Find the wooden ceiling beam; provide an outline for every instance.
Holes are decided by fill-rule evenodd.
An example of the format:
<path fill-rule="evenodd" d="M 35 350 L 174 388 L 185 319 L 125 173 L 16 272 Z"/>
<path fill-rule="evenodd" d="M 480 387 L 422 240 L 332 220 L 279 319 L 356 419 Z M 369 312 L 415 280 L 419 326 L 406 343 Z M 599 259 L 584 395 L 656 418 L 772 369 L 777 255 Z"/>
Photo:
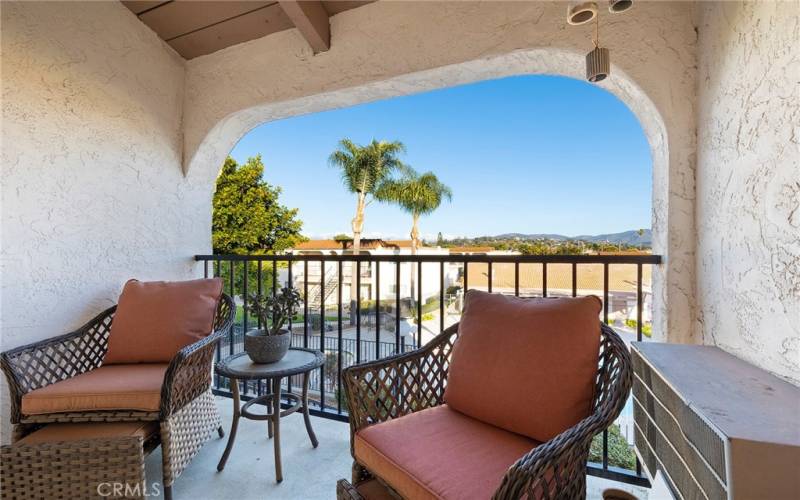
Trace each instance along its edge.
<path fill-rule="evenodd" d="M 328 14 L 321 1 L 301 0 L 280 0 L 279 3 L 283 10 L 309 44 L 315 54 L 326 51 L 330 49 L 330 23 Z"/>

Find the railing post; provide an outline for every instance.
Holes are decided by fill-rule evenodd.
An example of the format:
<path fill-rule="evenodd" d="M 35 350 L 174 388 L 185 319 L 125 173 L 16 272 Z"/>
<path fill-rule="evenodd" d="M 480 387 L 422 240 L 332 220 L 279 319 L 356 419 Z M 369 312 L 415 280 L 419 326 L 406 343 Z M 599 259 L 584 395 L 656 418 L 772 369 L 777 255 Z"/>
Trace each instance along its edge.
<path fill-rule="evenodd" d="M 440 265 L 440 334 L 445 328 L 445 301 L 444 278 L 444 268 L 445 262 L 441 260 Z"/>
<path fill-rule="evenodd" d="M 338 262 L 337 293 L 337 327 L 338 331 L 337 340 L 337 362 L 338 366 L 337 377 L 337 411 L 340 415 L 342 412 L 342 402 L 343 394 L 341 374 L 343 369 L 342 350 L 343 336 L 342 313 L 342 280 L 343 264 L 341 260 Z"/>
<path fill-rule="evenodd" d="M 548 270 L 546 262 L 542 262 L 542 283 L 543 285 L 542 290 L 542 294 L 543 298 L 548 296 L 547 288 L 547 270 Z"/>
<path fill-rule="evenodd" d="M 325 303 L 325 261 L 320 261 L 320 315 L 321 319 L 320 336 L 320 346 L 319 350 L 323 353 L 323 358 L 327 361 L 325 357 L 325 332 L 326 328 Z M 320 408 L 323 412 L 325 409 L 325 375 L 324 371 L 326 362 L 323 362 L 323 364 L 320 368 Z"/>
<path fill-rule="evenodd" d="M 234 268 L 234 261 L 230 259 L 229 264 L 229 274 L 230 272 L 229 281 L 230 288 L 229 290 L 231 299 L 234 301 L 234 309 L 236 309 L 235 300 Z M 235 324 L 235 313 L 234 316 L 234 324 L 230 331 L 229 338 L 229 356 L 234 354 Z"/>
<path fill-rule="evenodd" d="M 608 324 L 609 316 L 609 268 L 608 263 L 603 263 L 603 319 L 604 323 Z"/>
<path fill-rule="evenodd" d="M 356 282 L 356 363 L 361 363 L 361 260 L 355 260 Z"/>
<path fill-rule="evenodd" d="M 423 306 L 422 291 L 422 262 L 417 262 L 417 315 L 418 319 L 417 338 L 417 345 L 419 348 L 422 344 L 422 316 L 423 318 L 422 310 Z"/>
<path fill-rule="evenodd" d="M 575 297 L 577 296 L 577 263 L 573 262 L 572 263 L 571 265 L 572 269 L 572 296 Z"/>
<path fill-rule="evenodd" d="M 381 357 L 378 347 L 380 340 L 380 317 L 381 313 L 380 308 L 380 262 L 378 261 L 374 263 L 376 268 L 374 293 L 376 302 L 375 309 L 375 336 L 376 348 L 375 359 L 380 359 Z"/>
<path fill-rule="evenodd" d="M 308 283 L 309 279 L 308 274 L 308 260 L 304 260 L 304 284 L 303 282 L 304 290 L 304 319 L 304 332 L 303 347 L 308 349 L 308 308 L 309 304 Z"/>
<path fill-rule="evenodd" d="M 643 278 L 642 273 L 642 265 L 640 262 L 637 266 L 637 335 L 637 341 L 642 341 L 642 337 L 643 331 L 642 327 L 643 311 L 643 304 L 642 281 Z"/>
<path fill-rule="evenodd" d="M 395 352 L 397 352 L 399 348 L 401 337 L 400 330 L 401 308 L 400 288 L 401 286 L 401 263 L 398 258 L 395 262 L 395 281 L 396 285 L 395 296 Z"/>
<path fill-rule="evenodd" d="M 465 261 L 463 265 L 464 265 L 463 279 L 463 291 L 465 295 L 468 290 L 468 266 L 469 262 Z"/>
<path fill-rule="evenodd" d="M 608 324 L 609 314 L 609 306 L 608 302 L 609 294 L 609 266 L 607 262 L 603 262 L 603 291 L 604 295 L 603 306 L 603 318 L 604 323 Z M 603 470 L 608 470 L 608 430 L 604 428 L 602 435 L 602 462 Z"/>

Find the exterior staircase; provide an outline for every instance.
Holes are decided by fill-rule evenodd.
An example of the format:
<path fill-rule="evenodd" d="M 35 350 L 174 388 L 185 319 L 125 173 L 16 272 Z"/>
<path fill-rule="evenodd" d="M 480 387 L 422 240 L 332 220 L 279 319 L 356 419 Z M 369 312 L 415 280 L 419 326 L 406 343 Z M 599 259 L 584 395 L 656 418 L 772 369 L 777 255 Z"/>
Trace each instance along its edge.
<path fill-rule="evenodd" d="M 338 282 L 337 269 L 333 266 L 329 266 L 325 273 L 324 280 L 324 297 L 322 287 L 318 284 L 313 284 L 309 283 L 308 298 L 308 306 L 309 312 L 316 312 L 320 310 L 324 298 L 327 303 L 327 299 L 335 292 L 338 286 Z"/>

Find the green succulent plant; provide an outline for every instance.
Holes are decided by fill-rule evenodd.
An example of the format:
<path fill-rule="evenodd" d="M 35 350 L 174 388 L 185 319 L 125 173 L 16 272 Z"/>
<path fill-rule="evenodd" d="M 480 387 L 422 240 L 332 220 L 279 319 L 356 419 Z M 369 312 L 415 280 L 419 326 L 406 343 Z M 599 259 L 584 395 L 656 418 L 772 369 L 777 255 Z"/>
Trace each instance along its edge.
<path fill-rule="evenodd" d="M 293 288 L 285 287 L 273 294 L 260 295 L 256 293 L 252 293 L 248 295 L 248 302 L 245 307 L 248 312 L 258 318 L 266 335 L 278 335 L 283 327 L 295 314 L 302 300 L 299 292 Z"/>

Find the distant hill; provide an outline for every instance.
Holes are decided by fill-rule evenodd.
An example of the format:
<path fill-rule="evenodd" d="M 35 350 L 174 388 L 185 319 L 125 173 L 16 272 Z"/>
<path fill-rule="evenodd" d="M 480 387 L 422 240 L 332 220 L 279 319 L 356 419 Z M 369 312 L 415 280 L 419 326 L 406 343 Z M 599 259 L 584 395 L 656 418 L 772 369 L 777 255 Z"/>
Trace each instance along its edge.
<path fill-rule="evenodd" d="M 640 237 L 638 230 L 633 230 L 617 233 L 594 235 L 581 235 L 572 237 L 558 234 L 536 234 L 508 233 L 495 236 L 494 238 L 503 239 L 540 240 L 544 239 L 558 241 L 583 241 L 596 243 L 605 242 L 620 244 L 649 246 L 652 242 L 652 233 L 650 229 L 645 229 Z"/>

